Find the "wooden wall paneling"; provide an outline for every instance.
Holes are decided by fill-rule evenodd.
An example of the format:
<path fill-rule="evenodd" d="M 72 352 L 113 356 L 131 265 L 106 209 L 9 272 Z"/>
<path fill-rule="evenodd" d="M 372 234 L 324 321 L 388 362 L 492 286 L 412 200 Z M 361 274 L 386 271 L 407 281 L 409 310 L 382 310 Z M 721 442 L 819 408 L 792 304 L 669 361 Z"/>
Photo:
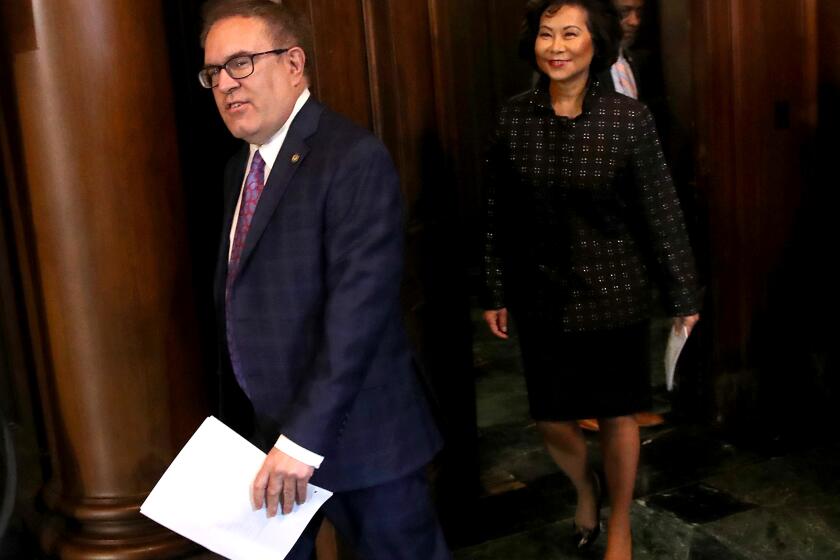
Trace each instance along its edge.
<path fill-rule="evenodd" d="M 48 428 L 56 444 L 54 482 L 46 496 L 48 505 L 68 522 L 51 552 L 63 558 L 160 558 L 182 553 L 194 546 L 139 516 L 138 506 L 205 413 L 186 247 L 174 128 L 160 4 L 87 0 L 59 6 L 47 1 L 31 2 L 37 49 L 15 54 L 11 66 L 19 112 L 26 195 L 18 220 L 31 225 L 21 250 L 31 249 L 38 276 L 34 323 L 43 325 L 44 373 L 40 380 L 44 404 L 51 407 Z"/>
<path fill-rule="evenodd" d="M 714 260 L 709 289 L 711 308 L 704 313 L 705 320 L 710 323 L 717 341 L 714 359 L 718 363 L 724 359 L 722 354 L 739 352 L 739 300 L 730 296 L 739 292 L 737 266 L 738 259 L 734 250 L 736 244 L 730 242 L 735 236 L 734 171 L 733 129 L 734 125 L 733 89 L 724 85 L 732 83 L 734 70 L 731 57 L 732 37 L 730 17 L 726 10 L 714 10 L 709 2 L 697 1 L 692 4 L 693 34 L 692 64 L 695 88 L 697 143 L 697 183 L 708 202 L 710 211 L 709 224 L 712 238 L 710 244 Z M 730 310 L 724 322 L 718 315 L 718 310 Z M 730 285 L 730 290 L 722 289 Z"/>
<path fill-rule="evenodd" d="M 469 270 L 477 270 L 479 234 L 478 219 L 486 142 L 494 120 L 491 90 L 488 25 L 486 3 L 480 0 L 470 0 L 455 3 L 442 0 L 429 0 L 432 47 L 430 55 L 434 69 L 434 86 L 442 169 L 438 179 L 425 185 L 427 205 L 434 213 L 428 235 L 432 245 L 427 250 L 426 288 L 436 297 L 426 316 L 429 329 L 438 329 L 435 325 L 446 324 L 446 328 L 438 333 L 430 353 L 436 361 L 438 396 L 447 421 L 444 426 L 448 444 L 441 461 L 443 468 L 439 483 L 439 495 L 443 496 L 442 522 L 451 534 L 467 529 L 476 516 L 469 509 L 475 505 L 465 498 L 475 497 L 479 490 L 475 384 L 472 374 L 472 339 L 471 335 Z M 459 494 L 465 499 L 452 499 Z"/>
<path fill-rule="evenodd" d="M 363 10 L 367 59 L 369 71 L 368 80 L 370 91 L 372 123 L 372 129 L 388 147 L 392 154 L 398 169 L 402 173 L 401 162 L 405 160 L 405 154 L 400 148 L 400 140 L 402 129 L 400 121 L 397 117 L 400 113 L 398 89 L 400 85 L 397 80 L 396 58 L 389 18 L 389 3 L 370 0 L 360 0 Z M 403 191 L 406 192 L 406 188 L 403 184 Z"/>
<path fill-rule="evenodd" d="M 812 346 L 812 363 L 816 365 L 818 382 L 829 404 L 826 426 L 833 426 L 834 415 L 840 404 L 840 378 L 835 318 L 840 310 L 836 298 L 826 297 L 837 287 L 833 271 L 834 259 L 826 256 L 836 253 L 836 237 L 833 233 L 837 209 L 840 205 L 840 195 L 836 186 L 836 161 L 840 148 L 840 103 L 840 59 L 837 55 L 837 48 L 840 43 L 840 3 L 833 0 L 817 0 L 818 54 L 818 109 L 817 132 L 812 151 L 810 188 L 808 193 L 807 206 L 810 211 L 807 216 L 811 228 L 804 235 L 808 249 L 804 254 L 802 277 L 808 284 L 808 296 L 804 301 L 798 298 L 797 303 L 812 311 L 808 327 L 818 333 Z"/>
<path fill-rule="evenodd" d="M 712 307 L 705 316 L 712 321 L 715 342 L 714 363 L 718 419 L 726 423 L 726 417 L 745 416 L 753 405 L 760 374 L 757 369 L 768 354 L 768 325 L 770 285 L 781 269 L 792 236 L 805 180 L 802 149 L 813 132 L 815 95 L 815 4 L 810 0 L 786 0 L 778 2 L 771 11 L 759 0 L 739 0 L 726 4 L 698 0 L 691 5 L 696 24 L 694 43 L 699 170 L 698 181 L 709 201 L 712 265 Z M 780 49 L 780 41 L 797 47 Z"/>
<path fill-rule="evenodd" d="M 692 24 L 690 10 L 690 0 L 670 0 L 659 4 L 660 51 L 662 55 L 663 77 L 670 115 L 668 122 L 670 130 L 664 131 L 670 141 L 667 155 L 677 182 L 691 180 L 689 168 L 693 167 L 693 118 L 694 85 L 692 78 L 692 43 L 685 38 L 691 36 Z M 678 188 L 685 186 L 678 184 Z"/>
<path fill-rule="evenodd" d="M 457 201 L 463 221 L 463 235 L 466 242 L 467 257 L 471 265 L 477 257 L 478 219 L 481 185 L 484 172 L 484 154 L 494 119 L 494 97 L 492 93 L 491 57 L 487 56 L 494 41 L 489 34 L 487 2 L 480 0 L 469 0 L 455 3 L 442 0 L 429 0 L 430 18 L 434 43 L 431 55 L 435 70 L 435 97 L 437 101 L 437 125 L 441 133 L 441 142 L 456 183 Z"/>
<path fill-rule="evenodd" d="M 456 106 L 455 89 L 444 89 L 444 58 L 455 54 L 447 50 L 452 40 L 448 24 L 443 24 L 444 14 L 429 4 L 365 0 L 365 10 L 374 115 L 377 130 L 391 150 L 400 173 L 408 207 L 407 288 L 405 292 L 409 326 L 423 369 L 423 374 L 446 439 L 447 449 L 438 465 L 437 487 L 442 498 L 453 498 L 445 489 L 470 484 L 477 486 L 477 471 L 471 468 L 476 460 L 475 443 L 474 384 L 471 375 L 471 345 L 469 319 L 469 300 L 466 287 L 458 185 L 454 172 L 454 147 L 441 127 L 441 121 L 456 117 L 447 111 Z M 456 499 L 443 504 L 443 515 L 455 511 Z"/>
<path fill-rule="evenodd" d="M 762 229 L 763 251 L 767 256 L 760 274 L 764 275 L 765 303 L 757 314 L 758 331 L 752 344 L 758 355 L 760 410 L 777 431 L 801 428 L 825 413 L 831 419 L 836 405 L 826 407 L 827 392 L 815 354 L 820 345 L 812 335 L 821 329 L 823 299 L 816 295 L 821 272 L 819 251 L 814 251 L 826 234 L 825 221 L 814 221 L 814 206 L 808 203 L 811 186 L 817 103 L 817 40 L 816 3 L 812 0 L 788 0 L 777 10 L 764 10 L 765 25 L 764 50 L 769 61 L 766 79 L 770 114 L 763 134 L 767 159 L 764 171 L 761 204 L 765 221 Z M 779 408 L 785 408 L 793 419 L 779 419 Z M 796 372 L 797 382 L 791 387 L 790 372 Z M 780 39 L 795 48 L 779 48 Z M 795 419 L 810 417 L 806 424 Z"/>
<path fill-rule="evenodd" d="M 736 233 L 731 242 L 736 243 L 738 277 L 741 287 L 738 294 L 740 315 L 738 336 L 742 348 L 739 368 L 745 367 L 749 361 L 747 345 L 752 335 L 754 314 L 765 294 L 758 277 L 758 271 L 762 269 L 766 254 L 762 249 L 761 227 L 764 220 L 760 205 L 764 169 L 766 144 L 762 136 L 765 121 L 770 115 L 767 109 L 771 103 L 765 89 L 767 65 L 756 61 L 767 60 L 764 45 L 765 23 L 752 0 L 736 0 L 731 7 L 733 45 L 733 96 L 735 140 L 735 158 L 733 172 L 733 203 Z"/>
<path fill-rule="evenodd" d="M 708 283 L 710 255 L 709 245 L 708 201 L 705 197 L 706 192 L 698 187 L 696 97 L 694 42 L 690 39 L 701 22 L 693 21 L 692 0 L 668 0 L 651 6 L 656 8 L 655 13 L 648 12 L 645 17 L 658 33 L 648 37 L 651 52 L 659 55 L 662 68 L 662 84 L 667 114 L 661 116 L 662 124 L 668 128 L 660 131 L 663 148 L 681 202 L 693 248 L 701 283 Z M 699 420 L 709 417 L 711 366 L 710 356 L 713 346 L 708 309 L 701 310 L 703 320 L 693 333 L 692 342 L 685 350 L 680 372 L 681 382 L 672 398 L 672 411 L 681 417 Z"/>
<path fill-rule="evenodd" d="M 372 0 L 363 0 L 370 72 L 371 94 L 374 117 L 374 128 L 392 152 L 400 175 L 411 212 L 422 189 L 423 179 L 429 170 L 424 159 L 425 143 L 437 135 L 436 129 L 433 69 L 430 57 L 431 45 L 428 8 L 425 3 Z"/>
<path fill-rule="evenodd" d="M 817 5 L 818 35 L 818 73 L 820 85 L 829 85 L 840 89 L 840 57 L 836 56 L 836 49 L 840 42 L 840 3 L 832 0 L 819 0 Z M 824 109 L 821 105 L 820 109 L 821 113 Z"/>
<path fill-rule="evenodd" d="M 752 345 L 753 329 L 768 311 L 768 283 L 778 271 L 792 234 L 805 181 L 802 149 L 813 130 L 812 109 L 816 99 L 813 67 L 817 54 L 810 46 L 816 30 L 810 28 L 809 1 L 787 0 L 770 10 L 758 0 L 741 0 L 734 11 L 734 28 L 738 30 L 733 53 L 735 58 L 736 124 L 739 140 L 735 145 L 737 157 L 736 180 L 740 218 L 743 224 L 742 252 L 750 257 L 742 260 L 742 271 L 748 289 L 743 292 L 747 342 Z M 780 37 L 785 37 L 798 48 L 779 48 Z M 750 359 L 764 348 L 752 346 Z"/>
<path fill-rule="evenodd" d="M 315 95 L 334 110 L 345 115 L 366 128 L 373 128 L 366 41 L 365 21 L 361 1 L 323 0 L 285 0 L 290 7 L 309 18 L 313 31 L 314 64 L 312 70 L 312 78 Z"/>
<path fill-rule="evenodd" d="M 487 4 L 487 16 L 490 43 L 487 53 L 490 58 L 492 83 L 492 101 L 495 108 L 500 107 L 502 103 L 510 97 L 532 87 L 534 71 L 528 62 L 519 58 L 517 50 L 521 23 L 525 10 L 525 3 L 521 0 L 490 0 Z"/>
<path fill-rule="evenodd" d="M 752 53 L 753 60 L 744 63 L 762 69 L 751 88 L 756 101 L 742 109 L 759 113 L 752 135 L 757 141 L 756 159 L 743 161 L 754 169 L 757 183 L 752 210 L 757 227 L 750 259 L 753 263 L 751 282 L 755 303 L 749 340 L 748 369 L 756 370 L 749 383 L 757 387 L 756 407 L 765 421 L 776 430 L 785 430 L 797 425 L 797 418 L 816 413 L 823 396 L 813 383 L 812 359 L 808 354 L 809 338 L 797 325 L 809 324 L 807 306 L 803 306 L 805 293 L 813 284 L 802 278 L 812 266 L 802 256 L 809 250 L 802 232 L 813 227 L 805 223 L 808 218 L 802 204 L 807 187 L 808 149 L 812 146 L 815 127 L 814 111 L 816 103 L 816 5 L 810 0 L 783 0 L 768 11 L 766 4 L 752 0 L 742 7 L 745 22 L 758 19 L 761 32 L 753 44 L 745 43 L 741 48 Z M 791 419 L 781 419 L 777 413 L 780 408 L 790 410 Z M 795 370 L 798 382 L 791 388 L 790 375 Z M 780 49 L 780 41 L 793 47 Z"/>
<path fill-rule="evenodd" d="M 800 104 L 798 108 L 796 121 L 804 125 L 809 133 L 818 127 L 819 107 L 820 61 L 821 57 L 820 42 L 820 9 L 819 5 L 822 0 L 802 0 L 799 5 L 799 16 L 801 37 L 803 46 L 803 77 Z"/>
<path fill-rule="evenodd" d="M 703 311 L 703 333 L 711 342 L 705 345 L 710 352 L 710 374 L 694 392 L 703 400 L 696 410 L 706 420 L 724 424 L 735 407 L 742 370 L 746 363 L 746 336 L 751 308 L 749 300 L 750 288 L 747 280 L 743 239 L 744 216 L 738 177 L 738 154 L 736 143 L 742 141 L 737 118 L 736 93 L 737 67 L 733 53 L 736 32 L 733 28 L 732 4 L 697 0 L 692 3 L 692 63 L 695 89 L 696 161 L 696 180 L 703 197 L 707 201 L 710 263 L 707 305 Z"/>
<path fill-rule="evenodd" d="M 837 134 L 840 124 L 840 59 L 837 55 L 837 47 L 840 43 L 840 3 L 832 0 L 819 0 L 817 8 L 818 42 L 818 143 L 815 151 L 814 188 L 816 192 L 815 198 L 826 208 L 836 209 L 837 190 L 834 186 L 835 168 L 833 164 L 834 156 L 840 152 L 840 139 Z"/>

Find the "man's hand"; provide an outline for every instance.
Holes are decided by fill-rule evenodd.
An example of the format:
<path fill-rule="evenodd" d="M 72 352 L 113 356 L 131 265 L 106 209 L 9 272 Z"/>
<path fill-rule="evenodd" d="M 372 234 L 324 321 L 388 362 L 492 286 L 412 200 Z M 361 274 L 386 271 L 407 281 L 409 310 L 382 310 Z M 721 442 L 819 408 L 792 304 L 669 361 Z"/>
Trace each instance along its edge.
<path fill-rule="evenodd" d="M 293 458 L 276 448 L 272 448 L 265 460 L 252 485 L 252 499 L 255 509 L 261 509 L 265 504 L 267 511 L 267 516 L 272 517 L 277 514 L 279 504 L 284 514 L 291 513 L 295 501 L 299 504 L 305 503 L 308 483 L 315 469 Z"/>

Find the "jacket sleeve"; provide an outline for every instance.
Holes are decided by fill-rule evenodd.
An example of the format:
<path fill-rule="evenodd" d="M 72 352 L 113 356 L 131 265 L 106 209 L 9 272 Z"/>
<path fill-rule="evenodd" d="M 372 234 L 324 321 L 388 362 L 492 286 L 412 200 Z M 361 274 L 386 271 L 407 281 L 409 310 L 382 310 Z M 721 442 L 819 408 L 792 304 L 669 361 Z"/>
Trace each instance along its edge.
<path fill-rule="evenodd" d="M 324 210 L 325 297 L 322 338 L 307 381 L 297 393 L 292 407 L 283 424 L 283 434 L 298 445 L 327 457 L 338 439 L 343 424 L 362 386 L 386 326 L 393 323 L 394 314 L 400 314 L 400 289 L 402 273 L 403 241 L 402 200 L 396 171 L 385 147 L 374 136 L 364 138 L 346 150 L 329 187 Z"/>
<path fill-rule="evenodd" d="M 632 170 L 635 192 L 641 213 L 641 220 L 656 268 L 653 272 L 659 281 L 666 310 L 672 316 L 686 316 L 699 312 L 699 291 L 694 259 L 679 201 L 660 146 L 653 117 L 648 109 L 643 106 L 634 122 L 635 140 L 632 149 Z"/>

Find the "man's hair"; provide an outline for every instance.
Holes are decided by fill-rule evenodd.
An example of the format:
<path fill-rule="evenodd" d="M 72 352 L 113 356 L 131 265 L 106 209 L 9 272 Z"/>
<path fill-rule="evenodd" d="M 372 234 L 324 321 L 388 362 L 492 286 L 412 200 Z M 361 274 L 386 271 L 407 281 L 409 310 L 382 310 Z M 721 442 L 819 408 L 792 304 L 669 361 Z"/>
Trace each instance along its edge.
<path fill-rule="evenodd" d="M 578 6 L 587 13 L 587 26 L 593 41 L 594 53 L 590 68 L 590 77 L 611 67 L 617 58 L 622 34 L 618 13 L 610 0 L 530 0 L 527 4 L 521 30 L 518 48 L 519 56 L 530 63 L 536 70 L 542 74 L 536 63 L 534 48 L 540 25 L 541 18 L 545 13 L 552 15 L 564 6 Z"/>
<path fill-rule="evenodd" d="M 294 46 L 300 47 L 306 55 L 305 70 L 308 74 L 313 59 L 311 44 L 311 32 L 305 18 L 283 5 L 280 0 L 210 0 L 202 7 L 202 29 L 200 37 L 200 45 L 204 48 L 207 36 L 212 26 L 221 20 L 232 17 L 239 17 L 258 18 L 264 22 L 275 43 L 273 48 L 286 48 Z"/>

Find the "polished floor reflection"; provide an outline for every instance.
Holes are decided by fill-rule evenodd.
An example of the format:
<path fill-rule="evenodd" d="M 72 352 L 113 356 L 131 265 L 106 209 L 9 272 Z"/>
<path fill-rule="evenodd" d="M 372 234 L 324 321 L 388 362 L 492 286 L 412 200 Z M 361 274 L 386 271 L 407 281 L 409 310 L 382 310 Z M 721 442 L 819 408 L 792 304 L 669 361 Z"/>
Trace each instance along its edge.
<path fill-rule="evenodd" d="M 643 446 L 635 502 L 633 506 L 635 559 L 674 560 L 840 560 L 840 439 L 796 438 L 756 438 L 744 441 L 729 441 L 707 427 L 671 422 L 642 431 Z M 482 473 L 484 496 L 473 531 L 456 537 L 456 560 L 534 560 L 600 558 L 603 553 L 603 535 L 593 550 L 582 556 L 569 544 L 574 503 L 573 489 L 544 451 L 535 428 L 528 415 L 516 344 L 491 339 L 479 323 L 476 313 L 476 363 Z M 595 464 L 600 464 L 594 435 L 588 435 Z M 668 412 L 667 394 L 657 397 L 657 409 Z M 654 328 L 667 330 L 667 322 Z"/>

